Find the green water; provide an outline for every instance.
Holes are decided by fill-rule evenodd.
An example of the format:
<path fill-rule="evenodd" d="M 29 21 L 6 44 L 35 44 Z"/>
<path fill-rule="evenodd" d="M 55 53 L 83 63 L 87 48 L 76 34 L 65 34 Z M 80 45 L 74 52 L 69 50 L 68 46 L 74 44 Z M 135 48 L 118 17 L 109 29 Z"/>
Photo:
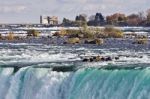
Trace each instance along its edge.
<path fill-rule="evenodd" d="M 34 68 L 28 67 L 30 68 L 23 68 L 14 74 L 12 68 L 0 68 L 0 99 L 150 99 L 150 69 L 146 68 L 138 69 L 117 69 L 113 68 L 112 71 L 110 68 L 108 69 L 89 68 L 83 69 L 85 68 L 72 72 L 66 72 L 68 73 L 52 71 L 50 69 Z"/>

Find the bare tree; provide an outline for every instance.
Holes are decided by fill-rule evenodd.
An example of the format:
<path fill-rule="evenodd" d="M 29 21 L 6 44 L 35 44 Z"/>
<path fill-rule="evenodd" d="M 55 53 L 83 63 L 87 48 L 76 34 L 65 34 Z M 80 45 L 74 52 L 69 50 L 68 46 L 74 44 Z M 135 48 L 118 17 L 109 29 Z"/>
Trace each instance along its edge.
<path fill-rule="evenodd" d="M 145 15 L 143 11 L 139 12 L 138 13 L 139 19 L 141 20 L 145 20 L 146 16 L 145 18 Z"/>
<path fill-rule="evenodd" d="M 150 20 L 150 9 L 148 9 L 147 12 L 147 21 L 149 24 Z"/>

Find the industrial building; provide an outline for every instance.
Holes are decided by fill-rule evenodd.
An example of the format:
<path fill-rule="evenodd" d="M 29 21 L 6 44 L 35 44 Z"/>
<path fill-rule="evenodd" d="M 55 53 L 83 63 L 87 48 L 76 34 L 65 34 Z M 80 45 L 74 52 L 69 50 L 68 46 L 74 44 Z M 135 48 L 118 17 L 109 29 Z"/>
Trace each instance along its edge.
<path fill-rule="evenodd" d="M 56 16 L 40 16 L 40 24 L 44 24 L 53 25 L 58 25 L 58 17 Z"/>

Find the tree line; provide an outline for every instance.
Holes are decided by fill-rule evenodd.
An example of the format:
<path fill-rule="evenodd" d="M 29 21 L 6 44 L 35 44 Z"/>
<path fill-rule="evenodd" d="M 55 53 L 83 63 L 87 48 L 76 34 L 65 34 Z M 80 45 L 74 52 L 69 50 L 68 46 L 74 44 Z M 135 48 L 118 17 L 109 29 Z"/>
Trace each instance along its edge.
<path fill-rule="evenodd" d="M 89 16 L 91 17 L 87 17 L 87 15 L 85 14 L 81 14 L 76 16 L 75 19 L 76 20 L 72 20 L 65 18 L 64 18 L 61 25 L 64 26 L 82 26 L 86 25 L 91 26 L 102 26 L 107 25 L 122 26 L 150 26 L 150 9 L 148 9 L 148 10 L 144 12 L 145 11 L 141 12 L 135 13 L 128 15 L 126 15 L 122 13 L 115 13 L 111 15 L 105 16 L 101 13 L 97 13 L 94 15 Z"/>

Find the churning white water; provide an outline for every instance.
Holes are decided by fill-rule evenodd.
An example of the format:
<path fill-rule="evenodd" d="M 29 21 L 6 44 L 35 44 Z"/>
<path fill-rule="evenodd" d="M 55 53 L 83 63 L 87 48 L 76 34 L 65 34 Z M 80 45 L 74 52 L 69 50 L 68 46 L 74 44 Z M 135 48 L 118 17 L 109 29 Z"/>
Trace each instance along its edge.
<path fill-rule="evenodd" d="M 79 47 L 60 46 L 56 46 L 25 44 L 9 44 L 11 47 L 1 44 L 5 47 L 0 47 L 0 99 L 149 99 L 150 97 L 150 72 L 149 68 L 150 58 L 150 51 L 138 51 L 136 52 L 132 50 L 125 50 L 127 51 L 116 49 L 112 49 L 113 51 L 106 49 L 95 48 Z M 87 55 L 99 55 L 115 57 L 116 56 L 120 56 L 119 60 L 112 60 L 111 62 L 83 63 L 81 61 L 81 56 L 85 56 Z M 59 66 L 63 67 L 65 62 L 69 66 L 78 67 L 79 62 L 83 65 L 72 72 L 72 70 L 65 72 L 63 70 L 53 71 L 51 65 L 52 62 L 54 67 L 59 65 L 54 62 L 60 62 Z M 125 66 L 129 67 L 135 65 L 132 67 L 145 67 L 141 69 L 133 68 L 124 69 L 126 68 L 119 69 L 121 68 L 99 68 L 103 65 L 105 65 L 104 67 L 115 65 L 114 66 L 124 67 Z M 17 70 L 19 71 L 14 71 L 16 66 L 21 67 L 26 66 Z M 45 64 L 51 68 L 45 68 Z M 73 62 L 71 64 L 67 61 Z M 40 68 L 36 67 L 40 65 Z"/>

